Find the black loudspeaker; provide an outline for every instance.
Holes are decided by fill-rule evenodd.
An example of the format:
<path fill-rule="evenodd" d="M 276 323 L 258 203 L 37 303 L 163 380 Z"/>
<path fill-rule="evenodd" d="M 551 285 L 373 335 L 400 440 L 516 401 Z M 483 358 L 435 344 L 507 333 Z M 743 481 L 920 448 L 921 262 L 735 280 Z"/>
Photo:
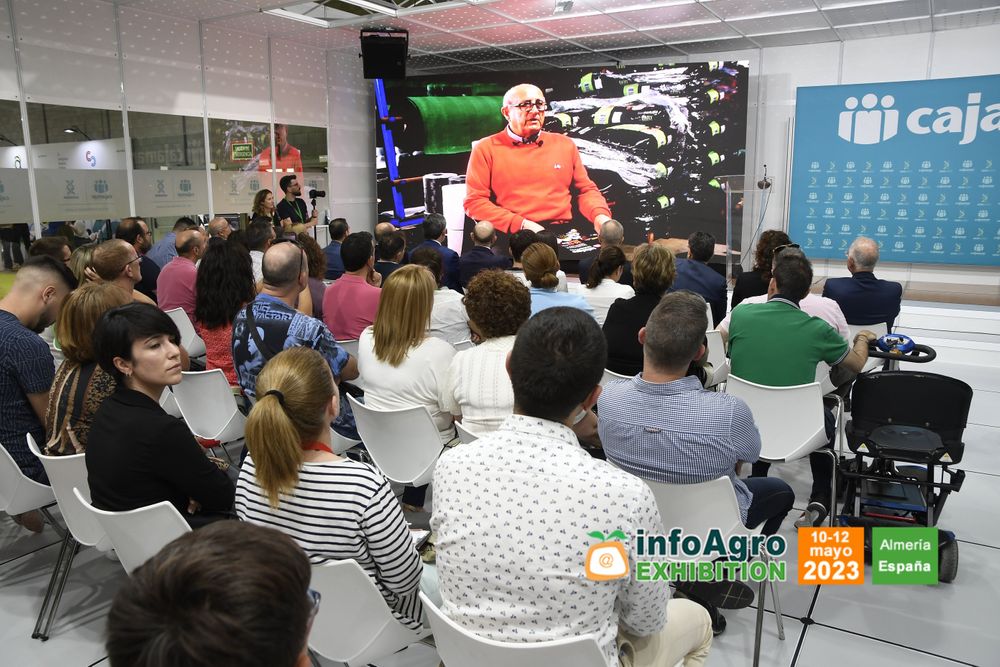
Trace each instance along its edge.
<path fill-rule="evenodd" d="M 363 60 L 363 75 L 365 79 L 403 79 L 406 75 L 406 62 L 408 55 L 408 31 L 400 29 L 383 29 L 379 30 L 362 30 L 360 35 L 361 51 L 361 56 Z"/>

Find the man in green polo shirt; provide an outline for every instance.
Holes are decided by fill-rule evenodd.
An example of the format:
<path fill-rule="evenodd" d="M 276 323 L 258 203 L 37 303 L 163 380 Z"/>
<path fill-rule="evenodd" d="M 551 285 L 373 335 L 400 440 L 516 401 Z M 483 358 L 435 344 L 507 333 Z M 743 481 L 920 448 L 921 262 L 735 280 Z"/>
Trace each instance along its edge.
<path fill-rule="evenodd" d="M 877 337 L 870 331 L 861 331 L 850 346 L 825 320 L 810 316 L 799 309 L 798 304 L 809 292 L 813 276 L 811 263 L 797 247 L 776 248 L 767 303 L 742 305 L 732 312 L 729 333 L 729 346 L 731 374 L 745 380 L 768 386 L 792 386 L 815 382 L 817 363 L 823 362 L 847 371 L 852 377 L 862 370 L 868 357 L 868 343 Z M 795 525 L 819 525 L 824 520 L 831 505 L 830 491 L 834 464 L 826 453 L 817 452 L 810 455 L 813 483 L 807 510 Z M 827 437 L 833 438 L 835 421 L 829 408 L 824 407 Z M 753 476 L 766 476 L 770 465 L 760 462 L 753 465 Z"/>

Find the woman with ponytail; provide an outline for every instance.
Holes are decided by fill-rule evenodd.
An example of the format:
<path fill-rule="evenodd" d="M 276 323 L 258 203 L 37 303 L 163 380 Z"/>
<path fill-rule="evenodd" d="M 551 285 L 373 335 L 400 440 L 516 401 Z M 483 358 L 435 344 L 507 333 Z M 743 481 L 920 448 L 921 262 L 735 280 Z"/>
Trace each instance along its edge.
<path fill-rule="evenodd" d="M 557 291 L 559 280 L 557 274 L 559 270 L 559 263 L 555 250 L 543 243 L 533 243 L 522 253 L 522 264 L 525 276 L 530 284 L 532 315 L 547 308 L 560 306 L 575 307 L 594 315 L 593 309 L 581 295 Z"/>
<path fill-rule="evenodd" d="M 411 628 L 419 630 L 422 610 L 417 594 L 424 567 L 410 537 L 408 525 L 387 481 L 371 466 L 333 454 L 329 424 L 339 415 L 339 398 L 331 371 L 319 353 L 306 347 L 294 347 L 277 354 L 267 364 L 257 379 L 257 401 L 246 422 L 246 442 L 249 452 L 240 473 L 236 495 L 236 512 L 242 520 L 281 530 L 299 544 L 314 565 L 352 558 L 369 574 L 398 620 Z"/>
<path fill-rule="evenodd" d="M 635 296 L 635 291 L 630 285 L 619 284 L 627 262 L 624 252 L 617 246 L 605 246 L 600 251 L 599 255 L 593 263 L 588 273 L 588 279 L 581 293 L 594 310 L 595 316 L 599 324 L 603 325 L 610 307 L 613 302 L 620 298 L 629 299 Z"/>

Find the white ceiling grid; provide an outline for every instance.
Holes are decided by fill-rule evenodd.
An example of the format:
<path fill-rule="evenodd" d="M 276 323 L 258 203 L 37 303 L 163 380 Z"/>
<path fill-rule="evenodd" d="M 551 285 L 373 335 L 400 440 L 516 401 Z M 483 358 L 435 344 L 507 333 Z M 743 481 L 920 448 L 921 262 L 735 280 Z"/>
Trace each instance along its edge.
<path fill-rule="evenodd" d="M 333 22 L 327 29 L 260 12 L 263 8 L 306 7 L 301 0 L 121 0 L 117 4 L 185 19 L 200 20 L 217 27 L 292 41 L 319 48 L 358 51 L 358 28 L 395 26 L 409 30 L 411 56 L 407 69 L 412 73 L 447 73 L 469 69 L 502 70 L 585 66 L 656 59 L 683 58 L 690 55 L 899 35 L 972 27 L 1000 23 L 1000 0 L 574 0 L 569 11 L 555 14 L 555 0 L 458 0 L 399 10 L 398 18 L 376 15 Z"/>

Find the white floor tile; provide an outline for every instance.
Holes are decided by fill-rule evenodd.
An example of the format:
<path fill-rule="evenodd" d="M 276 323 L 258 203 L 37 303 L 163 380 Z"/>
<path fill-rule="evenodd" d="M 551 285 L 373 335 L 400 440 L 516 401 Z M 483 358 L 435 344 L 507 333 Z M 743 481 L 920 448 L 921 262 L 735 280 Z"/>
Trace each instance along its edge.
<path fill-rule="evenodd" d="M 961 491 L 950 495 L 947 500 L 938 524 L 939 527 L 955 532 L 958 539 L 1000 548 L 1000 522 L 997 517 L 1000 506 L 1000 477 L 991 475 L 968 472 Z M 1000 560 L 1000 551 L 996 555 Z"/>
<path fill-rule="evenodd" d="M 976 391 L 982 390 L 1000 392 L 1000 373 L 997 373 L 995 368 L 987 366 L 977 366 L 934 361 L 924 365 L 911 364 L 905 365 L 904 370 L 923 370 L 959 379 L 967 383 Z"/>
<path fill-rule="evenodd" d="M 981 390 L 975 390 L 973 397 L 968 419 L 969 423 L 995 427 L 1000 427 L 1000 393 L 996 392 Z"/>
<path fill-rule="evenodd" d="M 706 663 L 708 667 L 746 667 L 752 664 L 755 633 L 756 611 L 748 608 L 738 612 L 726 611 L 727 628 L 723 634 L 714 638 L 710 654 Z M 774 613 L 765 613 L 762 629 L 761 664 L 771 667 L 785 667 L 790 665 L 803 626 L 798 620 L 785 618 L 785 641 L 778 639 Z"/>
<path fill-rule="evenodd" d="M 882 667 L 950 667 L 958 664 L 952 661 L 910 649 L 813 624 L 807 629 L 796 664 L 811 667 L 844 667 L 844 665 L 878 665 Z"/>
<path fill-rule="evenodd" d="M 995 665 L 1000 651 L 1000 635 L 996 631 L 996 607 L 1000 594 L 1000 550 L 963 543 L 960 547 L 959 575 L 953 583 L 934 586 L 874 586 L 869 581 L 861 586 L 822 587 L 812 618 L 820 623 L 977 665 Z M 839 643 L 840 648 L 830 657 L 843 655 L 844 647 L 852 643 L 853 638 Z M 877 661 L 863 660 L 860 664 L 881 664 Z M 798 661 L 804 666 L 812 663 Z"/>
<path fill-rule="evenodd" d="M 797 582 L 798 574 L 797 551 L 798 547 L 797 530 L 793 525 L 794 517 L 790 512 L 778 533 L 785 537 L 787 542 L 787 551 L 783 558 L 786 564 L 787 581 L 776 584 L 783 615 L 796 618 L 807 617 L 817 586 L 800 586 Z M 765 610 L 774 611 L 774 601 L 769 587 L 765 599 Z M 753 584 L 755 596 L 758 594 L 757 585 Z M 724 614 L 728 619 L 732 611 L 725 611 Z M 756 607 L 756 598 L 754 604 L 749 610 L 753 611 Z M 800 625 L 796 620 L 795 625 Z"/>
<path fill-rule="evenodd" d="M 59 542 L 61 538 L 47 522 L 41 533 L 35 534 L 18 525 L 6 514 L 0 514 L 0 566 L 26 554 Z M 57 510 L 52 513 L 57 520 L 61 520 Z"/>
<path fill-rule="evenodd" d="M 1000 475 L 1000 428 L 973 424 L 968 424 L 964 434 L 965 450 L 963 460 L 957 467 L 967 471 Z"/>

